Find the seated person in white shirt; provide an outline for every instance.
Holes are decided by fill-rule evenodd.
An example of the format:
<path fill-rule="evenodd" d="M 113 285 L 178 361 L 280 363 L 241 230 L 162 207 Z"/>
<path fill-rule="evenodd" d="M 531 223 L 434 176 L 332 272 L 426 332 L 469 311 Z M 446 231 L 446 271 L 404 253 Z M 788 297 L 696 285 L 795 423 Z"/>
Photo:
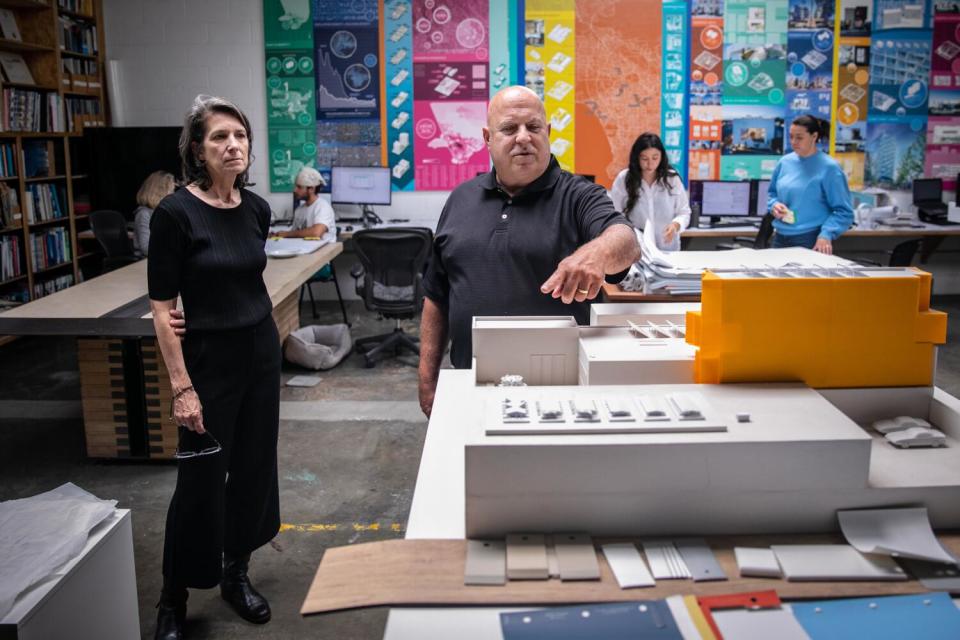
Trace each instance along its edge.
<path fill-rule="evenodd" d="M 273 234 L 280 237 L 320 239 L 326 244 L 336 241 L 335 213 L 330 203 L 325 199 L 318 196 L 317 189 L 326 185 L 324 178 L 317 170 L 309 167 L 304 167 L 298 174 L 295 181 L 294 195 L 304 203 L 295 210 L 291 230 Z"/>
<path fill-rule="evenodd" d="M 680 250 L 680 233 L 689 226 L 691 212 L 687 195 L 680 177 L 670 165 L 661 139 L 654 133 L 644 133 L 637 138 L 630 151 L 628 168 L 620 172 L 615 179 L 609 194 L 616 208 L 624 214 L 637 229 L 645 229 L 647 224 L 653 224 L 658 247 L 664 250 Z"/>

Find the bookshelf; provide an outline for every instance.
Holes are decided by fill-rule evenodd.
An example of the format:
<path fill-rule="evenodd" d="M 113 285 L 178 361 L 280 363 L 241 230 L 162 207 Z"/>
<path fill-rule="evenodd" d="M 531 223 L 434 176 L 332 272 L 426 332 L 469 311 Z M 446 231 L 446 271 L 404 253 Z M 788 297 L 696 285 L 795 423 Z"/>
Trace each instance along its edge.
<path fill-rule="evenodd" d="M 9 306 L 33 300 L 84 280 L 98 271 L 101 252 L 90 231 L 88 190 L 81 135 L 85 127 L 107 125 L 108 117 L 104 83 L 104 50 L 101 0 L 0 0 L 0 157 L 0 311 Z"/>

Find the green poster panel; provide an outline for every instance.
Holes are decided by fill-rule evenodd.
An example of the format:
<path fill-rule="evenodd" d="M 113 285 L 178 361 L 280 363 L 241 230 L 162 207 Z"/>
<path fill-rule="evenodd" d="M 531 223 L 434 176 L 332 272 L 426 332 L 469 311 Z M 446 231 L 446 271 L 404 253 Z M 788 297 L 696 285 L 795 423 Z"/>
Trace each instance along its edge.
<path fill-rule="evenodd" d="M 720 166 L 720 180 L 729 180 L 766 179 L 771 177 L 773 171 L 781 157 L 777 155 L 761 155 L 749 156 L 738 155 L 734 156 L 722 156 Z"/>
<path fill-rule="evenodd" d="M 784 106 L 786 66 L 784 59 L 759 61 L 755 59 L 724 60 L 723 65 L 724 76 L 723 93 L 724 104 L 748 104 Z"/>
<path fill-rule="evenodd" d="M 295 177 L 302 167 L 316 165 L 316 91 L 313 28 L 310 13 L 310 0 L 264 0 L 263 7 L 265 48 L 266 104 L 268 136 L 270 192 L 292 192 Z"/>
<path fill-rule="evenodd" d="M 298 172 L 305 166 L 314 166 L 317 150 L 314 130 L 306 128 L 278 128 L 270 127 L 268 133 L 268 138 L 270 181 L 270 192 L 292 192 L 294 180 Z"/>
<path fill-rule="evenodd" d="M 303 49 L 312 50 L 313 44 L 313 27 L 310 14 L 310 0 L 264 0 L 263 7 L 265 49 L 269 51 L 275 49 Z"/>
<path fill-rule="evenodd" d="M 788 23 L 789 3 L 785 0 L 726 0 L 724 7 L 724 45 L 736 44 L 747 45 L 762 45 L 779 44 L 786 48 Z"/>

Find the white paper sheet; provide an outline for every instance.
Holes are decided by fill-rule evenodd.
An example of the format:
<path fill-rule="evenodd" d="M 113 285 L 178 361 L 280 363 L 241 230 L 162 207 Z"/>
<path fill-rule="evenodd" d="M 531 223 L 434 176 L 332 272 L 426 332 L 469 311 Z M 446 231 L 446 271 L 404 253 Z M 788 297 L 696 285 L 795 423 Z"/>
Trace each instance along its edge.
<path fill-rule="evenodd" d="M 18 595 L 55 573 L 58 568 L 81 552 L 92 529 L 114 512 L 116 500 L 101 500 L 71 483 L 67 483 L 55 489 L 29 498 L 0 502 L 0 615 L 1 619 L 10 611 Z"/>
<path fill-rule="evenodd" d="M 847 510 L 838 512 L 839 523 L 844 536 L 851 545 L 861 552 L 904 557 L 943 563 L 956 564 L 958 560 L 940 545 L 931 527 L 926 508 Z"/>
<path fill-rule="evenodd" d="M 308 254 L 313 252 L 328 243 L 327 242 L 318 240 L 306 240 L 298 238 L 276 238 L 267 240 L 265 246 L 265 251 L 268 256 L 277 258 Z"/>
<path fill-rule="evenodd" d="M 756 610 L 744 609 L 716 610 L 712 612 L 712 616 L 720 631 L 724 640 L 810 640 L 810 636 L 806 633 L 787 605 L 779 609 L 760 609 Z"/>

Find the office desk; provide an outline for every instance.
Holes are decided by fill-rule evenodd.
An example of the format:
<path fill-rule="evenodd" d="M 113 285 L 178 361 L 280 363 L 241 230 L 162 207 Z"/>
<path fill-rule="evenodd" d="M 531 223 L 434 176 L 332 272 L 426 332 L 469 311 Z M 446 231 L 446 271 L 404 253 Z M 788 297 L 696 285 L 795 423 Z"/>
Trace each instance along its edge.
<path fill-rule="evenodd" d="M 840 239 L 850 237 L 864 237 L 879 238 L 890 237 L 913 238 L 919 237 L 926 238 L 940 238 L 952 236 L 960 236 L 960 225 L 943 226 L 924 223 L 919 223 L 921 227 L 891 227 L 882 225 L 872 229 L 860 228 L 853 228 L 845 232 Z M 708 227 L 692 227 L 681 233 L 681 238 L 729 238 L 739 236 L 753 237 L 758 233 L 758 227 L 751 225 L 743 225 L 745 226 L 712 228 Z"/>
<path fill-rule="evenodd" d="M 177 443 L 177 429 L 168 419 L 171 394 L 168 375 L 157 345 L 147 291 L 147 260 L 141 261 L 0 314 L 0 335 L 65 335 L 78 337 L 78 358 L 87 453 L 91 457 L 114 458 L 171 458 Z M 299 286 L 321 267 L 342 252 L 342 243 L 334 243 L 309 254 L 285 259 L 269 259 L 263 277 L 274 308 L 273 316 L 282 340 L 299 325 Z"/>

